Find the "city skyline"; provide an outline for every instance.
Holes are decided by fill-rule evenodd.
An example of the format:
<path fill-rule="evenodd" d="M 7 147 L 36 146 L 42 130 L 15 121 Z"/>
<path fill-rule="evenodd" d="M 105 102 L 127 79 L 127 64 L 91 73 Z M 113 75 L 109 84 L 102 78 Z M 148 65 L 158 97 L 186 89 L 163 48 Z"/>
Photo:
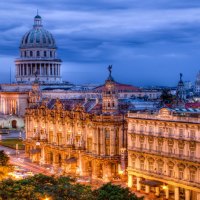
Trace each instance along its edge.
<path fill-rule="evenodd" d="M 1 47 L 0 51 L 1 69 L 2 78 L 0 82 L 9 83 L 10 79 L 10 67 L 12 67 L 13 81 L 14 79 L 14 59 L 19 56 L 19 45 L 22 37 L 32 26 L 33 22 L 33 18 L 36 14 L 37 8 L 43 19 L 44 27 L 54 35 L 58 48 L 59 57 L 63 60 L 62 69 L 62 75 L 64 80 L 79 84 L 90 83 L 98 84 L 103 83 L 107 75 L 107 65 L 112 64 L 114 68 L 113 75 L 117 81 L 139 86 L 156 85 L 162 85 L 175 86 L 179 79 L 180 71 L 184 74 L 183 79 L 194 81 L 199 70 L 198 64 L 199 60 L 200 44 L 198 39 L 199 33 L 198 33 L 200 17 L 200 3 L 194 0 L 189 2 L 169 1 L 164 1 L 161 3 L 155 3 L 155 1 L 145 1 L 142 3 L 138 1 L 128 1 L 125 3 L 121 1 L 100 1 L 90 2 L 83 4 L 79 1 L 48 1 L 31 1 L 28 3 L 23 0 L 16 2 L 12 0 L 8 2 L 0 3 L 0 11 L 1 32 L 0 43 Z M 13 12 L 6 12 L 9 8 Z"/>

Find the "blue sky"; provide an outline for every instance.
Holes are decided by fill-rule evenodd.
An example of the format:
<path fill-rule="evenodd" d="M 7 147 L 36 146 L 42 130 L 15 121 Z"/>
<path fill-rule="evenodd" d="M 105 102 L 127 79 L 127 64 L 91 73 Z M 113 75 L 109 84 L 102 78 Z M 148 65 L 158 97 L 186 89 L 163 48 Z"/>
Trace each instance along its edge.
<path fill-rule="evenodd" d="M 14 81 L 14 59 L 18 56 L 19 52 L 18 47 L 23 34 L 31 28 L 33 23 L 33 18 L 36 14 L 37 8 L 42 17 L 44 27 L 54 35 L 58 48 L 59 57 L 63 60 L 62 70 L 63 74 L 63 79 L 75 83 L 102 83 L 107 76 L 107 65 L 113 64 L 113 75 L 117 81 L 140 86 L 157 85 L 167 85 L 172 86 L 176 85 L 180 71 L 184 74 L 184 80 L 189 80 L 194 81 L 197 73 L 200 69 L 200 0 L 194 0 L 121 0 L 88 0 L 86 1 L 76 0 L 10 0 L 0 2 L 0 72 L 1 70 L 0 82 L 9 82 L 9 70 L 11 66 Z"/>

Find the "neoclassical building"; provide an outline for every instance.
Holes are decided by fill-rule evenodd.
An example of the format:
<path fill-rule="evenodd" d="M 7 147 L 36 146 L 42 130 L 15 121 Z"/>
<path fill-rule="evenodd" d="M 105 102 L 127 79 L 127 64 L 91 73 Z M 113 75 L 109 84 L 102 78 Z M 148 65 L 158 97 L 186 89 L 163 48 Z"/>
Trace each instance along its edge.
<path fill-rule="evenodd" d="M 127 119 L 128 127 L 128 186 L 134 188 L 139 191 L 142 190 L 147 193 L 154 192 L 158 197 L 161 193 L 166 199 L 182 200 L 180 199 L 191 200 L 200 200 L 200 113 L 200 109 L 168 109 L 164 108 L 156 112 L 129 112 Z"/>
<path fill-rule="evenodd" d="M 109 76 L 105 83 L 102 93 L 102 99 L 71 99 L 59 100 L 57 99 L 38 101 L 39 98 L 32 98 L 30 107 L 26 109 L 25 119 L 26 127 L 26 138 L 25 142 L 26 148 L 26 153 L 33 162 L 37 162 L 43 164 L 50 164 L 56 168 L 61 168 L 64 172 L 76 175 L 88 176 L 94 178 L 99 178 L 105 181 L 108 181 L 118 176 L 118 172 L 124 173 L 127 166 L 127 153 L 126 149 L 127 145 L 127 124 L 125 120 L 125 115 L 130 105 L 124 101 L 119 101 L 114 79 L 112 77 L 110 72 Z"/>
<path fill-rule="evenodd" d="M 30 83 L 34 82 L 37 76 L 38 81 L 42 83 L 48 83 L 50 84 L 61 83 L 62 79 L 61 78 L 61 60 L 57 56 L 56 49 L 57 51 L 55 40 L 51 33 L 44 29 L 42 23 L 42 17 L 37 14 L 34 19 L 34 23 L 33 28 L 24 35 L 21 42 L 20 47 L 20 58 L 16 59 L 15 63 L 16 65 L 16 81 L 19 83 Z"/>

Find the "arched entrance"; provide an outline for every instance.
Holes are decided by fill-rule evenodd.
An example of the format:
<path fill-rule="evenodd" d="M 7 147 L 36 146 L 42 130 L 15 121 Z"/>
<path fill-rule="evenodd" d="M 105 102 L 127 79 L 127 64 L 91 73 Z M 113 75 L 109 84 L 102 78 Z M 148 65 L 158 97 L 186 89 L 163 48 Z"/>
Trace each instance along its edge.
<path fill-rule="evenodd" d="M 11 125 L 12 123 L 12 128 L 17 128 L 17 121 L 16 120 L 12 120 Z"/>

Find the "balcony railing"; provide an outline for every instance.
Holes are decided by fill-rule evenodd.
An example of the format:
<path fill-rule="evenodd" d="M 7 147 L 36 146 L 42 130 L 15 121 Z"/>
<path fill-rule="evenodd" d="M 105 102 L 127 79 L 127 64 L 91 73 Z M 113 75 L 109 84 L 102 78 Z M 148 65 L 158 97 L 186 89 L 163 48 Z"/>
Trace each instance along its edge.
<path fill-rule="evenodd" d="M 178 139 L 192 141 L 198 141 L 200 140 L 200 136 L 199 138 L 194 136 L 189 136 L 189 137 L 185 135 L 176 135 L 171 133 L 161 132 L 156 132 L 140 131 L 132 130 L 128 130 L 129 135 L 130 134 L 134 134 L 148 136 L 153 136 L 167 138 Z"/>
<path fill-rule="evenodd" d="M 149 119 L 160 120 L 164 121 L 168 121 L 171 120 L 169 121 L 184 122 L 199 123 L 200 123 L 200 118 L 198 117 L 199 118 L 192 117 L 188 117 L 174 116 L 170 115 L 166 117 L 168 118 L 163 118 L 162 116 L 158 115 L 143 114 L 139 113 L 130 113 L 129 111 L 128 116 L 128 118 L 132 118 L 147 119 L 147 120 Z"/>
<path fill-rule="evenodd" d="M 91 152 L 85 151 L 84 153 L 87 155 L 97 158 L 101 159 L 104 158 L 102 159 L 116 160 L 120 160 L 120 155 L 104 155 L 98 154 Z"/>
<path fill-rule="evenodd" d="M 177 154 L 168 152 L 164 152 L 162 151 L 149 149 L 137 147 L 129 147 L 128 150 L 140 152 L 144 152 L 145 153 L 157 155 L 162 156 L 164 156 L 172 158 L 176 158 L 181 160 L 185 160 L 197 162 L 200 162 L 200 158 L 198 158 L 194 156 L 188 156 L 181 154 Z"/>

